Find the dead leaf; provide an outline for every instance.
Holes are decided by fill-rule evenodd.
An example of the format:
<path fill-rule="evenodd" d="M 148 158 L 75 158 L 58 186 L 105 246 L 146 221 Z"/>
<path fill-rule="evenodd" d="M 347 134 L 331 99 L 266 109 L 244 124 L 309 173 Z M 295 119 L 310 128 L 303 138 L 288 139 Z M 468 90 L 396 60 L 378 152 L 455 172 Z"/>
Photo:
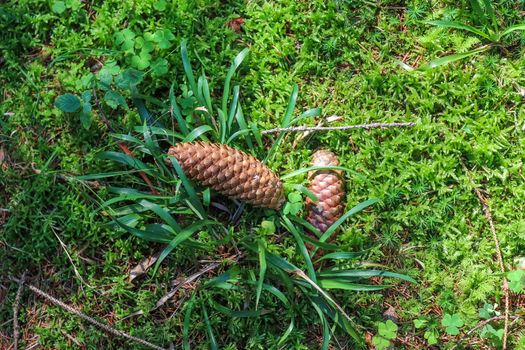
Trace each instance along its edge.
<path fill-rule="evenodd" d="M 343 117 L 341 116 L 335 115 L 333 115 L 326 118 L 326 119 L 328 123 L 334 122 L 343 119 Z"/>
<path fill-rule="evenodd" d="M 0 165 L 3 164 L 5 157 L 5 153 L 3 149 L 4 148 L 0 148 Z"/>
<path fill-rule="evenodd" d="M 148 257 L 142 261 L 133 268 L 131 270 L 129 274 L 128 281 L 131 282 L 136 278 L 141 276 L 145 274 L 148 270 L 157 260 L 160 254 L 161 253 L 157 253 L 156 255 Z"/>
<path fill-rule="evenodd" d="M 232 20 L 226 24 L 229 28 L 238 33 L 242 32 L 241 31 L 241 27 L 244 23 L 245 22 L 244 18 L 240 17 L 239 17 Z"/>

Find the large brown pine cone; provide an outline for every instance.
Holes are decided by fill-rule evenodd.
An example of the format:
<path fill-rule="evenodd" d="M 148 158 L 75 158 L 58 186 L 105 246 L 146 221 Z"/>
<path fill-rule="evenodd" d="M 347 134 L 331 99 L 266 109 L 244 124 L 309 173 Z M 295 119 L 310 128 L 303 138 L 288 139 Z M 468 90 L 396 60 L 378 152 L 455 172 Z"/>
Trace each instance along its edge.
<path fill-rule="evenodd" d="M 319 170 L 309 174 L 310 182 L 309 190 L 315 194 L 318 200 L 316 204 L 308 198 L 306 200 L 307 216 L 307 220 L 322 233 L 323 233 L 336 221 L 342 216 L 344 209 L 345 187 L 341 171 L 333 170 Z M 339 162 L 335 154 L 327 150 L 320 150 L 314 153 L 312 164 L 314 166 L 338 166 Z"/>
<path fill-rule="evenodd" d="M 193 142 L 189 143 L 180 143 L 169 148 L 168 155 L 175 157 L 188 177 L 201 183 L 232 199 L 237 199 L 258 207 L 277 209 L 284 203 L 283 186 L 278 176 L 254 157 L 226 145 L 201 142 Z"/>

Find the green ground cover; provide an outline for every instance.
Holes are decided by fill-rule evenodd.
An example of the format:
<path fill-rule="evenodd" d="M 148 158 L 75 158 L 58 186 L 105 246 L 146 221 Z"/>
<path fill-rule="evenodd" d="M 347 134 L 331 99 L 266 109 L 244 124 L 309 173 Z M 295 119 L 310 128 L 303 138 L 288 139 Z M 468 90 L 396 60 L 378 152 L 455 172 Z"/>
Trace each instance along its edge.
<path fill-rule="evenodd" d="M 274 284 L 289 302 L 281 303 L 278 292 L 257 289 L 262 257 L 241 246 L 246 258 L 240 257 L 231 243 L 254 238 L 271 253 L 284 257 L 306 272 L 308 266 L 277 214 L 245 208 L 236 229 L 210 208 L 235 238 L 215 247 L 212 229 L 195 231 L 196 242 L 214 247 L 206 252 L 189 245 L 175 248 L 157 269 L 129 283 L 130 269 L 163 249 L 165 244 L 144 241 L 109 222 L 108 211 L 98 211 L 100 203 L 122 195 L 114 187 L 148 191 L 141 178 L 126 167 L 98 156 L 105 151 L 120 151 L 114 134 L 145 138 L 140 129 L 147 109 L 152 121 L 178 131 L 170 112 L 170 89 L 189 125 L 198 103 L 179 52 L 184 39 L 195 76 L 206 75 L 215 112 L 220 105 L 230 63 L 247 47 L 250 51 L 233 76 L 231 87 L 239 85 L 243 115 L 260 130 L 281 126 L 295 84 L 299 87 L 293 117 L 313 108 L 322 108 L 321 115 L 305 118 L 299 124 L 331 126 L 394 121 L 416 122 L 414 128 L 312 133 L 303 139 L 300 134 L 287 134 L 267 164 L 282 175 L 307 166 L 312 152 L 321 145 L 338 153 L 342 165 L 354 171 L 346 174 L 348 208 L 373 197 L 380 201 L 346 220 L 337 241 L 345 251 L 366 251 L 360 258 L 336 263 L 345 268 L 389 270 L 412 277 L 417 283 L 373 277 L 371 284 L 389 283 L 394 287 L 379 291 L 329 290 L 350 317 L 365 346 L 381 348 L 451 348 L 463 339 L 458 348 L 481 349 L 501 347 L 503 323 L 499 320 L 466 336 L 481 320 L 503 312 L 502 276 L 489 226 L 473 189 L 477 185 L 488 198 L 507 271 L 515 270 L 525 252 L 525 185 L 523 167 L 525 145 L 523 33 L 515 31 L 483 52 L 433 69 L 411 70 L 437 58 L 491 45 L 493 41 L 473 33 L 426 24 L 428 20 L 456 20 L 477 26 L 470 4 L 447 1 L 214 1 L 210 0 L 84 1 L 9 0 L 0 5 L 0 307 L 0 349 L 11 345 L 13 306 L 17 285 L 6 278 L 27 272 L 30 283 L 114 327 L 164 347 L 214 348 L 235 349 L 305 349 L 326 347 L 355 348 L 356 340 L 339 326 L 328 332 L 300 287 L 290 292 L 285 283 Z M 25 291 L 20 309 L 21 343 L 27 347 L 37 342 L 44 349 L 140 349 L 144 346 L 113 337 Z M 232 271 L 229 260 L 194 283 L 181 288 L 173 299 L 154 310 L 159 299 L 169 291 L 174 280 L 185 278 L 214 260 L 241 259 L 242 273 L 206 289 L 206 281 Z M 523 22 L 523 3 L 512 1 L 495 1 L 496 21 L 503 28 Z M 93 90 L 99 95 L 81 95 L 92 111 L 65 113 L 55 106 L 58 96 Z M 524 316 L 523 275 L 512 274 L 510 315 Z M 276 137 L 263 135 L 262 146 L 239 138 L 232 144 L 264 159 Z M 97 179 L 102 187 L 94 189 L 70 177 L 122 170 L 118 177 Z M 525 349 L 522 321 L 517 320 L 509 330 L 509 348 Z M 130 150 L 147 164 L 154 164 L 157 155 L 144 152 L 145 147 L 128 138 Z M 175 192 L 178 183 L 153 175 L 154 182 L 164 196 Z M 287 279 L 269 266 L 266 281 Z M 383 314 L 394 309 L 396 325 Z M 234 211 L 236 204 L 218 199 Z M 178 220 L 190 211 L 173 213 Z M 304 174 L 295 181 L 306 185 Z M 106 114 L 113 133 L 103 121 Z"/>

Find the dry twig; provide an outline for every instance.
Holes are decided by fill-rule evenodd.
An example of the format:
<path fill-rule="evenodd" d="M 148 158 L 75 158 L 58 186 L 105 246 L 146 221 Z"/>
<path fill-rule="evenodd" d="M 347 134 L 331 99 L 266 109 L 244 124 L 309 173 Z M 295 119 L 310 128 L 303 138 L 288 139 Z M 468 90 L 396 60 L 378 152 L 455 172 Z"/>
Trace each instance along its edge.
<path fill-rule="evenodd" d="M 277 128 L 265 130 L 262 131 L 262 134 L 266 134 L 282 132 L 291 132 L 314 131 L 336 131 L 356 129 L 364 129 L 366 130 L 378 128 L 408 127 L 412 127 L 417 124 L 413 122 L 397 122 L 395 123 L 374 123 L 366 124 L 352 125 L 333 127 L 325 127 L 317 126 L 313 127 L 305 126 L 301 126 L 285 128 Z"/>
<path fill-rule="evenodd" d="M 503 274 L 503 284 L 502 288 L 504 293 L 505 302 L 504 319 L 504 331 L 502 345 L 503 350 L 507 350 L 507 345 L 509 322 L 510 303 L 508 281 L 505 275 L 505 271 L 506 271 L 502 255 L 499 241 L 490 209 L 487 199 L 476 185 L 471 175 L 464 162 L 461 162 L 463 169 L 473 186 L 473 189 L 482 206 L 485 217 L 489 224 L 496 250 L 497 257 L 500 269 Z"/>
<path fill-rule="evenodd" d="M 140 338 L 138 338 L 127 333 L 116 329 L 97 320 L 79 311 L 57 299 L 48 294 L 36 287 L 30 284 L 23 284 L 22 279 L 12 278 L 10 279 L 17 283 L 21 286 L 25 286 L 29 289 L 34 293 L 42 297 L 53 304 L 79 317 L 97 327 L 113 335 L 125 338 L 143 345 L 149 348 L 159 350 L 167 350 Z"/>
<path fill-rule="evenodd" d="M 21 296 L 24 284 L 25 283 L 26 273 L 24 272 L 21 277 L 18 281 L 18 288 L 13 307 L 13 338 L 14 350 L 18 350 L 18 343 L 20 330 L 19 329 L 18 319 L 18 315 L 20 304 Z"/>
<path fill-rule="evenodd" d="M 504 316 L 499 315 L 501 316 L 495 316 L 489 319 L 488 319 L 481 321 L 474 327 L 466 333 L 464 338 L 460 339 L 451 349 L 452 350 L 456 349 L 459 345 L 465 338 L 465 337 L 470 335 L 477 330 L 494 321 L 505 320 L 507 316 L 503 315 Z M 524 318 L 517 316 L 509 316 L 509 319 L 513 319 L 513 320 L 512 324 L 517 321 Z"/>

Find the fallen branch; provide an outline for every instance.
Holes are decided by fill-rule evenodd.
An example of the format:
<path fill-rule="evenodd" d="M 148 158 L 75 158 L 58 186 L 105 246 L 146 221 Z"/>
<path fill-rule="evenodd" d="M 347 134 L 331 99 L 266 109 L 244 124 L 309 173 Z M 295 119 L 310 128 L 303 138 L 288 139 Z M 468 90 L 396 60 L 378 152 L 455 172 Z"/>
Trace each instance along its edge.
<path fill-rule="evenodd" d="M 406 127 L 412 127 L 417 124 L 413 122 L 396 122 L 394 123 L 376 123 L 366 124 L 352 125 L 333 127 L 325 127 L 317 126 L 313 127 L 307 126 L 301 126 L 285 128 L 276 128 L 262 131 L 262 134 L 266 134 L 282 132 L 292 132 L 315 131 L 336 131 L 356 129 L 364 129 L 366 130 L 380 128 Z"/>
<path fill-rule="evenodd" d="M 473 186 L 473 189 L 481 204 L 485 217 L 489 224 L 496 250 L 497 257 L 500 269 L 503 275 L 503 284 L 502 288 L 504 293 L 505 302 L 504 319 L 504 329 L 502 345 L 502 349 L 506 350 L 507 346 L 509 322 L 510 305 L 508 281 L 505 275 L 506 271 L 501 251 L 499 240 L 497 236 L 493 219 L 491 213 L 487 198 L 483 195 L 475 183 L 464 163 L 461 161 L 463 169 Z"/>
<path fill-rule="evenodd" d="M 57 299 L 48 294 L 36 287 L 30 284 L 24 284 L 23 279 L 11 278 L 11 280 L 17 283 L 21 286 L 25 286 L 26 287 L 36 294 L 42 297 L 53 304 L 79 317 L 97 327 L 111 334 L 128 339 L 152 349 L 161 350 L 167 350 L 140 338 L 138 338 L 127 333 L 116 329 L 96 320 L 93 318 L 79 311 Z"/>
<path fill-rule="evenodd" d="M 456 349 L 466 337 L 471 335 L 472 333 L 490 323 L 491 322 L 495 321 L 504 320 L 506 319 L 506 316 L 495 316 L 491 318 L 486 320 L 481 321 L 474 327 L 466 333 L 465 332 L 465 337 L 464 337 L 458 341 L 457 342 L 451 349 L 452 350 Z M 509 319 L 513 319 L 513 320 L 512 324 L 517 321 L 524 318 L 517 316 L 509 316 Z"/>
<path fill-rule="evenodd" d="M 18 349 L 18 343 L 20 331 L 19 332 L 18 314 L 19 310 L 22 291 L 26 276 L 26 273 L 24 272 L 21 277 L 18 283 L 18 288 L 13 307 L 13 344 L 14 344 L 13 348 L 16 350 Z"/>

